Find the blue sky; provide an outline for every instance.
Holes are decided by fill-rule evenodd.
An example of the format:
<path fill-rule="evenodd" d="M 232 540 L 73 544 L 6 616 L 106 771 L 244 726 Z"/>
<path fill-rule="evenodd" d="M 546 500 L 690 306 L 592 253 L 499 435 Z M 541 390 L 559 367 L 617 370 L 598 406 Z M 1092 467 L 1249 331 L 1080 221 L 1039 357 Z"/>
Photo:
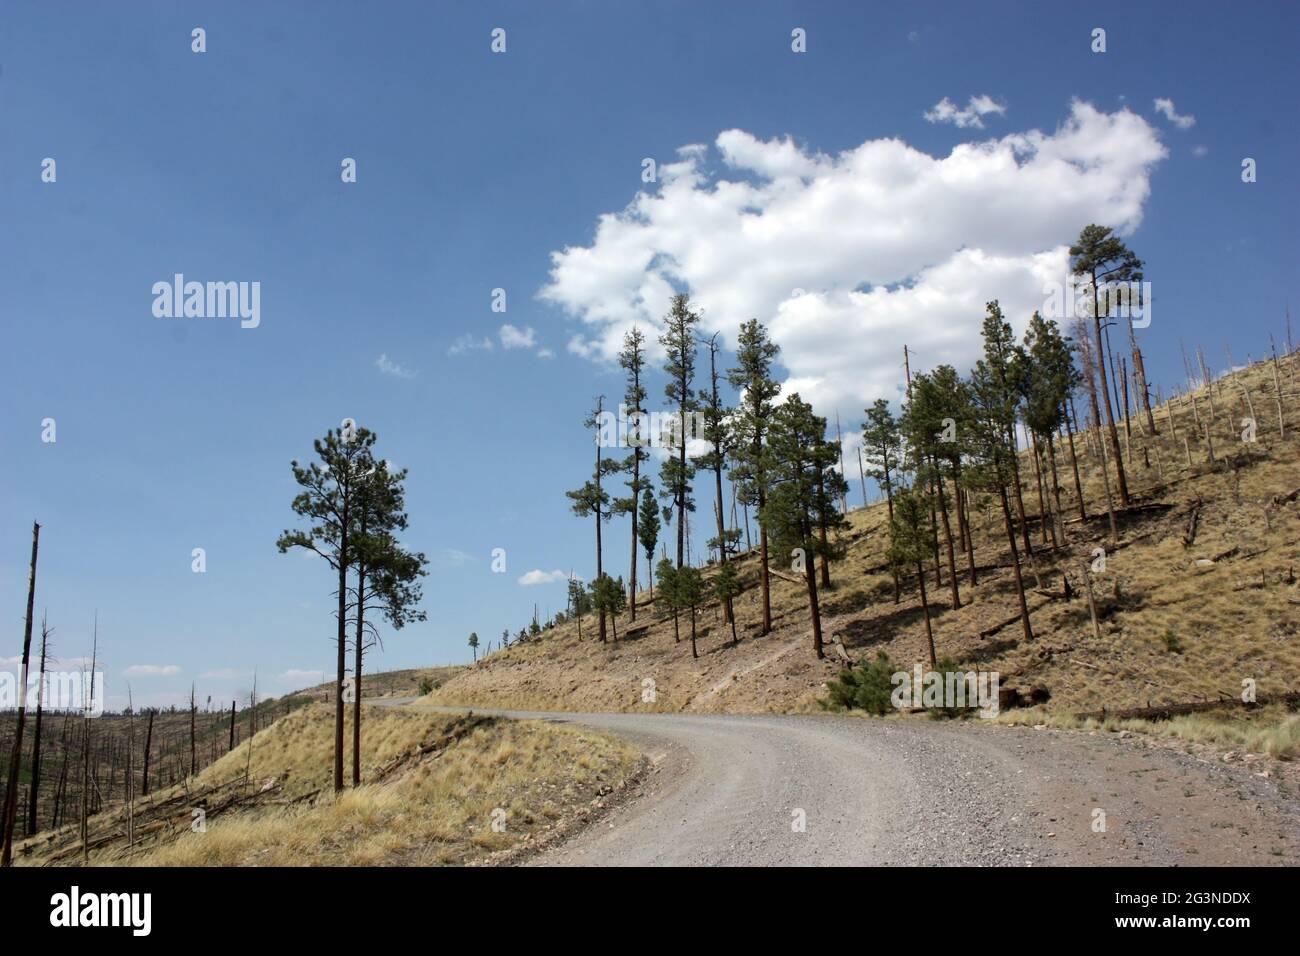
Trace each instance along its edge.
<path fill-rule="evenodd" d="M 331 663 L 330 574 L 319 559 L 276 553 L 276 535 L 292 523 L 289 459 L 309 455 L 312 439 L 349 416 L 378 432 L 380 454 L 409 469 L 410 543 L 433 559 L 425 590 L 430 621 L 391 635 L 369 664 L 383 669 L 468 660 L 467 633 L 493 638 L 563 604 L 563 583 L 526 587 L 518 579 L 532 569 L 592 572 L 591 526 L 569 515 L 563 492 L 588 476 L 591 445 L 578 425 L 596 393 L 619 397 L 622 377 L 605 359 L 638 288 L 649 316 L 658 300 L 657 263 L 694 243 L 670 281 L 697 293 L 724 339 L 748 307 L 781 309 L 794 382 L 852 429 L 864 400 L 896 388 L 900 329 L 926 363 L 967 355 L 972 327 L 936 313 L 926 328 L 905 300 L 857 299 L 873 287 L 894 291 L 948 263 L 938 287 L 974 267 L 962 249 L 1004 256 L 1008 280 L 1027 284 L 1028 254 L 1071 239 L 1094 204 L 1122 226 L 1156 286 L 1158 309 L 1143 339 L 1150 376 L 1167 387 L 1182 378 L 1177 340 L 1205 345 L 1212 363 L 1264 354 L 1296 290 L 1295 5 L 1161 4 L 918 4 L 903 10 L 855 4 L 62 4 L 7 2 L 0 11 L 0 302 L 5 344 L 0 362 L 0 606 L 8 610 L 0 658 L 19 651 L 32 519 L 43 523 L 37 609 L 48 609 L 59 657 L 85 655 L 97 608 L 112 706 L 123 703 L 127 668 L 137 702 L 180 703 L 192 681 L 219 701 L 248 691 L 254 666 L 265 694 L 291 690 Z M 757 188 L 774 162 L 790 157 L 805 170 L 763 198 L 770 223 L 796 222 L 818 185 L 881 192 L 862 274 L 826 262 L 858 236 L 854 216 L 804 222 L 829 248 L 727 245 L 741 214 L 710 221 L 709 191 L 721 180 Z M 1105 197 L 1062 195 L 1089 183 L 1082 159 L 1056 189 L 1050 168 L 1026 184 L 1015 167 L 984 195 L 952 182 L 972 167 L 943 161 L 955 147 L 1040 131 L 1050 138 L 1072 122 L 1106 132 Z M 261 282 L 261 324 L 153 316 L 151 286 L 179 272 L 194 280 Z M 663 202 L 629 241 L 654 262 L 629 280 L 618 245 L 597 235 L 598 219 L 664 187 Z M 946 97 L 958 112 L 982 95 L 998 105 L 971 125 L 925 119 Z M 564 249 L 592 249 L 603 265 L 593 275 L 553 272 Z M 791 302 L 787 261 L 808 249 L 809 295 Z M 626 565 L 626 522 L 614 521 L 606 537 L 608 561 Z M 872 176 L 921 164 L 912 192 Z M 746 289 L 728 287 L 729 255 L 754 271 Z M 893 262 L 878 233 L 897 224 L 906 253 Z M 836 159 L 868 143 L 894 139 L 906 145 L 862 151 L 860 166 Z M 642 158 L 678 168 L 643 184 Z M 342 158 L 356 158 L 358 182 L 340 182 Z M 1241 183 L 1242 157 L 1257 160 L 1258 182 Z M 491 573 L 490 552 L 507 549 L 507 573 Z M 190 572 L 194 547 L 206 549 L 207 573 Z M 1106 28 L 1107 52 L 1090 51 L 1090 32 Z M 488 49 L 494 27 L 506 29 L 506 53 Z M 807 30 L 807 53 L 791 52 L 793 28 Z M 207 52 L 191 52 L 192 28 L 206 29 Z M 490 311 L 494 288 L 507 290 L 507 313 Z M 44 418 L 57 420 L 57 442 L 40 441 Z M 57 160 L 57 182 L 40 181 L 45 157 Z M 465 336 L 493 347 L 456 351 Z"/>

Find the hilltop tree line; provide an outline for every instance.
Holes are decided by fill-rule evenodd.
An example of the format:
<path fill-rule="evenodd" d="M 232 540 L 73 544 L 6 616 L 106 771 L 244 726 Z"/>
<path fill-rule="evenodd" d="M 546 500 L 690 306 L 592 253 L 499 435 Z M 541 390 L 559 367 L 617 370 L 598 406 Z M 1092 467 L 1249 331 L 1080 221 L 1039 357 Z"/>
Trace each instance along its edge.
<path fill-rule="evenodd" d="M 626 383 L 622 404 L 627 426 L 617 449 L 601 438 L 610 409 L 601 395 L 583 424 L 594 433 L 594 466 L 590 478 L 568 494 L 574 515 L 593 522 L 597 574 L 587 586 L 569 582 L 568 614 L 595 614 L 597 640 L 618 639 L 608 631 L 619 613 L 637 621 L 637 569 L 643 556 L 652 598 L 674 621 L 674 639 L 684 639 L 679 616 L 686 615 L 695 656 L 695 609 L 714 601 L 736 641 L 734 602 L 745 586 L 733 565 L 742 551 L 757 550 L 758 637 L 772 631 L 771 577 L 789 567 L 806 589 L 813 651 L 824 657 L 819 593 L 831 586 L 830 565 L 842 556 L 848 491 L 840 439 L 798 394 L 782 395 L 774 370 L 781 353 L 763 324 L 754 319 L 741 326 L 733 361 L 723 363 L 717 336 L 700 335 L 700 316 L 685 293 L 674 296 L 660 333 L 666 414 L 676 423 L 662 447 L 656 490 L 650 472 L 647 395 L 646 334 L 638 327 L 626 333 L 619 359 Z M 930 621 L 931 592 L 926 587 L 927 566 L 953 609 L 962 606 L 962 580 L 978 583 L 971 512 L 996 514 L 1008 549 L 1023 636 L 1033 639 L 1025 589 L 1044 586 L 1039 556 L 1065 544 L 1063 486 L 1072 485 L 1079 521 L 1090 520 L 1074 441 L 1079 428 L 1074 397 L 1082 390 L 1099 434 L 1104 498 L 1091 506 L 1106 517 L 1112 539 L 1118 534 L 1117 516 L 1132 504 L 1115 403 L 1139 410 L 1144 433 L 1157 434 L 1145 366 L 1131 317 L 1143 276 L 1143 262 L 1108 228 L 1089 224 L 1070 247 L 1070 269 L 1092 310 L 1068 331 L 1036 312 L 1018 342 L 998 301 L 988 302 L 981 330 L 982 355 L 965 376 L 948 364 L 906 376 L 898 407 L 882 397 L 865 410 L 859 455 L 864 485 L 868 475 L 882 491 L 888 511 L 887 565 L 897 603 L 908 580 L 916 582 L 933 665 L 937 657 Z M 691 525 L 702 480 L 710 486 L 716 534 L 706 540 L 714 573 L 706 578 L 690 555 Z M 606 571 L 602 544 L 605 526 L 618 517 L 627 517 L 631 557 L 626 578 Z M 1128 355 L 1115 356 L 1109 334 L 1126 317 Z M 1037 489 L 1036 521 L 1024 500 Z M 726 506 L 724 475 L 732 485 L 731 515 Z M 736 397 L 735 405 L 724 404 L 723 381 Z M 757 524 L 757 544 L 750 542 L 750 509 Z"/>

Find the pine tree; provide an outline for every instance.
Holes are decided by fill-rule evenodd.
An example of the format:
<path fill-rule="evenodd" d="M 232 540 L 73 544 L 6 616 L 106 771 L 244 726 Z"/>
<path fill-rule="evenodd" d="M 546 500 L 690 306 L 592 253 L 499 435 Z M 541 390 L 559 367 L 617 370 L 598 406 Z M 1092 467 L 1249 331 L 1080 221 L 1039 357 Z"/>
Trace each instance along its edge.
<path fill-rule="evenodd" d="M 769 482 L 767 444 L 774 408 L 773 402 L 781 389 L 771 373 L 780 348 L 771 341 L 766 329 L 755 319 L 741 325 L 736 355 L 737 365 L 728 371 L 728 383 L 740 393 L 740 403 L 733 415 L 733 434 L 729 450 L 734 463 L 730 478 L 740 486 L 740 494 L 745 505 L 755 504 L 760 512 L 766 507 Z M 760 525 L 760 580 L 762 611 L 760 636 L 770 633 L 772 626 L 769 573 L 769 550 L 768 531 Z"/>
<path fill-rule="evenodd" d="M 638 538 L 647 562 L 647 576 L 650 586 L 650 599 L 654 599 L 654 584 L 652 564 L 661 525 L 659 514 L 652 489 L 647 482 L 642 491 L 637 530 Z"/>
<path fill-rule="evenodd" d="M 1028 362 L 1025 384 L 1024 418 L 1027 426 L 1037 438 L 1037 445 L 1046 447 L 1054 505 L 1055 523 L 1059 543 L 1064 543 L 1064 525 L 1061 510 L 1061 496 L 1053 436 L 1065 425 L 1067 400 L 1077 386 L 1078 374 L 1073 362 L 1070 340 L 1061 334 L 1055 322 L 1044 319 L 1035 311 L 1025 335 L 1024 352 Z"/>
<path fill-rule="evenodd" d="M 602 429 L 604 412 L 603 405 L 603 396 L 599 396 L 591 416 L 585 421 L 585 426 L 594 429 L 596 456 L 593 477 L 577 489 L 566 492 L 572 503 L 572 512 L 579 517 L 591 517 L 595 518 L 596 540 L 596 575 L 598 579 L 603 573 L 602 525 L 612 515 L 610 495 L 602 487 L 603 479 L 618 471 L 621 466 L 618 460 L 603 458 Z M 599 614 L 598 628 L 600 642 L 606 642 L 606 619 L 603 609 Z"/>
<path fill-rule="evenodd" d="M 814 414 L 812 408 L 794 393 L 775 409 L 769 435 L 770 481 L 766 504 L 759 514 L 759 522 L 771 536 L 780 552 L 792 554 L 804 573 L 808 595 L 814 650 L 819 659 L 824 657 L 816 572 L 813 559 L 826 552 L 828 558 L 839 556 L 837 551 L 819 536 L 819 525 L 824 520 L 830 530 L 837 530 L 847 523 L 828 490 L 826 476 L 838 462 L 839 452 L 835 444 L 826 440 L 826 420 Z"/>
<path fill-rule="evenodd" d="M 477 650 L 480 644 L 480 640 L 476 632 L 471 632 L 468 639 L 468 645 L 471 649 L 473 654 L 473 660 L 476 665 L 477 662 Z"/>
<path fill-rule="evenodd" d="M 630 620 L 636 621 L 637 564 L 639 539 L 638 526 L 641 517 L 638 508 L 642 491 L 650 489 L 649 479 L 641 477 L 641 464 L 650 457 L 646 448 L 650 442 L 645 404 L 647 394 L 642 382 L 645 365 L 644 334 L 635 327 L 625 334 L 623 348 L 619 355 L 619 361 L 627 376 L 624 405 L 629 427 L 627 442 L 631 450 L 621 467 L 629 476 L 627 483 L 628 497 L 615 499 L 612 510 L 617 514 L 627 514 L 631 516 Z"/>
<path fill-rule="evenodd" d="M 676 455 L 665 460 L 661 468 L 661 494 L 673 503 L 677 521 L 677 566 L 681 567 L 685 561 L 686 531 L 685 515 L 695 509 L 691 492 L 694 470 L 689 461 L 686 450 L 693 413 L 699 408 L 692 388 L 695 375 L 696 346 L 695 331 L 700 318 L 691 308 L 688 294 L 678 294 L 673 297 L 671 309 L 665 319 L 665 330 L 659 340 L 666 353 L 664 370 L 668 379 L 664 394 L 676 408 L 677 422 L 674 436 Z"/>
<path fill-rule="evenodd" d="M 730 605 L 743 590 L 735 563 L 730 561 L 719 567 L 713 578 L 713 592 L 717 599 L 725 606 Z M 738 638 L 735 615 L 732 614 L 729 622 L 731 630 L 733 647 L 738 644 Z"/>
<path fill-rule="evenodd" d="M 334 790 L 343 790 L 344 744 L 344 684 L 346 677 L 346 657 L 348 610 L 348 575 L 358 557 L 353 537 L 366 463 L 371 460 L 375 436 L 368 429 L 356 427 L 350 420 L 337 430 L 328 430 L 324 438 L 314 441 L 314 449 L 320 461 L 302 467 L 296 460 L 290 463 L 294 478 L 302 489 L 292 502 L 293 512 L 311 522 L 306 530 L 285 530 L 277 541 L 277 549 L 283 554 L 293 547 L 301 547 L 320 555 L 337 575 L 337 666 L 335 700 Z"/>
<path fill-rule="evenodd" d="M 679 570 L 668 557 L 663 557 L 656 566 L 656 576 L 659 589 L 658 603 L 672 615 L 674 627 L 674 643 L 680 643 L 679 611 L 682 606 L 680 599 L 678 586 L 679 576 Z"/>
<path fill-rule="evenodd" d="M 893 491 L 894 475 L 901 459 L 902 443 L 900 427 L 891 410 L 887 399 L 877 399 L 870 408 L 866 409 L 867 420 L 863 423 L 863 457 L 867 466 L 867 474 L 885 490 L 889 521 L 893 515 Z M 893 571 L 894 598 L 896 605 L 900 600 L 900 589 L 897 571 Z"/>
<path fill-rule="evenodd" d="M 958 422 L 958 416 L 964 417 L 964 410 L 959 404 L 964 399 L 959 378 L 950 366 L 942 366 L 932 374 L 919 374 L 914 380 L 901 427 L 917 460 L 917 486 L 932 490 L 934 506 L 942 518 L 953 608 L 961 607 L 956 571 L 955 550 L 943 485 L 948 476 L 944 468 L 958 452 L 958 438 L 962 431 Z"/>
<path fill-rule="evenodd" d="M 988 303 L 988 312 L 983 324 L 984 354 L 971 375 L 971 392 L 974 411 L 972 445 L 979 464 L 968 476 L 973 485 L 992 489 L 999 497 L 1012 558 L 1012 564 L 1025 638 L 1031 641 L 1033 636 L 1025 597 L 1015 530 L 1008 501 L 1007 486 L 1013 480 L 1015 452 L 1013 433 L 1017 405 L 1019 400 L 1015 376 L 1010 365 L 1017 360 L 1009 326 L 1004 322 L 997 301 Z"/>
<path fill-rule="evenodd" d="M 426 620 L 426 613 L 416 608 L 423 595 L 418 579 L 426 574 L 427 559 L 422 553 L 406 551 L 396 542 L 395 533 L 407 529 L 404 482 L 407 476 L 407 470 L 392 471 L 387 463 L 368 459 L 359 463 L 363 470 L 354 511 L 355 573 L 352 605 L 354 629 L 354 668 L 352 785 L 360 786 L 360 749 L 362 714 L 362 680 L 364 651 L 380 639 L 374 623 L 366 618 L 367 610 L 376 610 L 398 631 L 409 623 Z"/>
<path fill-rule="evenodd" d="M 676 579 L 674 587 L 679 608 L 689 609 L 691 624 L 691 641 L 692 657 L 698 660 L 696 608 L 705 600 L 706 590 L 700 569 L 688 564 L 676 570 Z"/>
<path fill-rule="evenodd" d="M 717 367 L 718 335 L 715 334 L 705 341 L 709 356 L 709 387 L 700 391 L 698 397 L 703 425 L 702 438 L 712 446 L 710 452 L 692 459 L 695 467 L 712 470 L 715 481 L 715 513 L 717 537 L 709 540 L 709 547 L 717 549 L 719 565 L 724 567 L 737 546 L 740 533 L 738 529 L 728 530 L 725 523 L 722 478 L 729 438 L 728 419 L 730 413 L 721 400 L 719 389 L 719 372 Z M 731 601 L 723 601 L 724 620 L 729 623 L 733 617 Z"/>
<path fill-rule="evenodd" d="M 1109 318 L 1110 296 L 1103 295 L 1100 284 L 1138 282 L 1143 279 L 1142 262 L 1113 232 L 1111 228 L 1090 223 L 1082 230 L 1078 239 L 1069 249 L 1073 274 L 1087 280 L 1092 301 L 1092 315 L 1096 346 L 1093 356 L 1097 366 L 1101 389 L 1101 403 L 1104 407 L 1111 454 L 1116 471 L 1118 492 L 1121 508 L 1128 508 L 1130 500 L 1106 374 L 1106 349 L 1103 339 L 1103 322 Z"/>
<path fill-rule="evenodd" d="M 890 540 L 888 555 L 891 564 L 900 570 L 914 568 L 917 574 L 919 591 L 926 631 L 931 666 L 936 665 L 936 653 L 926 590 L 923 563 L 932 548 L 928 517 L 928 508 L 922 495 L 911 489 L 903 489 L 898 494 L 894 514 L 890 521 Z"/>

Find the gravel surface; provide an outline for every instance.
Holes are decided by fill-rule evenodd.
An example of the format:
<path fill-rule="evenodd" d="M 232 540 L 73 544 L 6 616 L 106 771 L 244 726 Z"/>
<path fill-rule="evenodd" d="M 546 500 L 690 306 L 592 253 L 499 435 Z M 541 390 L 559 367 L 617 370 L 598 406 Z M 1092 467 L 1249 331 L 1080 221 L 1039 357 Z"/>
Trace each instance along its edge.
<path fill-rule="evenodd" d="M 1300 800 L 1287 784 L 1263 773 L 1269 762 L 1230 766 L 1184 754 L 1135 737 L 997 726 L 975 720 L 956 722 L 823 716 L 756 716 L 502 712 L 508 716 L 574 723 L 625 739 L 648 753 L 654 765 L 635 798 L 622 803 L 585 830 L 531 861 L 536 865 L 1246 865 L 1294 865 L 1300 858 Z"/>

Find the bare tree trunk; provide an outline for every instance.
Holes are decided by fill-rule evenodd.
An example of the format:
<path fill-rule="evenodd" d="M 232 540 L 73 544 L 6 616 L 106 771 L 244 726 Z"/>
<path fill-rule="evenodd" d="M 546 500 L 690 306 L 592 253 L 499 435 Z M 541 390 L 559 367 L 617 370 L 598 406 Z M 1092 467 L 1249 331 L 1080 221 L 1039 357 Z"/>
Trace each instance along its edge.
<path fill-rule="evenodd" d="M 930 664 L 934 668 L 937 663 L 935 646 L 932 631 L 931 617 L 929 611 L 927 594 L 925 586 L 925 573 L 922 565 L 918 561 L 917 568 L 919 590 L 928 644 Z"/>
<path fill-rule="evenodd" d="M 343 687 L 346 676 L 347 572 L 351 558 L 349 544 L 351 489 L 349 484 L 346 490 L 341 516 L 338 576 L 337 639 L 335 699 L 333 787 L 336 793 L 341 792 L 344 786 L 344 710 Z M 250 750 L 253 730 L 250 726 Z M 255 710 L 250 708 L 254 712 L 250 720 L 255 720 Z"/>
<path fill-rule="evenodd" d="M 1015 534 L 1008 502 L 1005 486 L 999 481 L 999 495 L 1004 516 L 1004 522 L 1011 552 L 1012 564 L 1024 635 L 1026 640 L 1033 640 L 1033 637 L 1025 595 Z"/>
<path fill-rule="evenodd" d="M 1070 450 L 1074 481 L 1078 502 L 1078 506 L 1081 523 L 1086 524 L 1087 518 L 1086 505 L 1082 488 L 1074 439 L 1070 416 L 1065 418 L 1065 426 Z M 1071 415 L 1074 416 L 1073 400 L 1072 395 L 1069 400 L 1071 408 Z"/>
<path fill-rule="evenodd" d="M 0 851 L 0 866 L 9 867 L 12 863 L 12 848 L 17 821 L 17 808 L 20 768 L 26 709 L 26 693 L 33 622 L 40 525 L 34 521 L 29 574 L 29 584 L 23 642 L 16 725 L 9 766 L 3 813 L 3 847 Z"/>
<path fill-rule="evenodd" d="M 38 830 L 38 804 L 41 775 L 41 745 L 44 687 L 44 679 L 47 656 L 48 635 L 49 631 L 43 618 L 40 662 L 37 692 L 37 705 L 34 730 L 30 790 L 29 794 L 27 835 L 34 835 Z"/>
<path fill-rule="evenodd" d="M 952 598 L 952 606 L 954 610 L 961 608 L 955 560 L 954 545 L 944 491 L 944 477 L 939 467 L 937 459 L 932 459 L 935 473 L 935 485 L 938 497 L 938 509 L 941 515 L 945 541 L 946 554 Z"/>
<path fill-rule="evenodd" d="M 809 601 L 813 640 L 813 648 L 818 659 L 824 659 L 824 655 L 816 575 L 813 562 L 804 560 L 805 579 Z M 811 536 L 805 532 L 805 540 Z"/>
<path fill-rule="evenodd" d="M 825 514 L 819 514 L 819 538 L 822 548 L 819 558 L 819 562 L 821 581 L 821 587 L 829 589 L 831 586 L 828 564 L 827 551 L 829 547 Z M 824 498 L 824 473 L 818 472 L 818 493 L 819 499 Z"/>
<path fill-rule="evenodd" d="M 1096 341 L 1096 357 L 1101 389 L 1101 403 L 1105 406 L 1106 422 L 1111 450 L 1117 474 L 1119 499 L 1122 508 L 1127 508 L 1130 503 L 1117 432 L 1114 419 L 1106 376 L 1105 356 L 1106 348 L 1103 340 L 1102 319 L 1098 312 L 1098 293 L 1095 271 L 1092 276 L 1093 316 Z"/>
<path fill-rule="evenodd" d="M 154 719 L 154 711 L 150 710 L 147 727 L 142 769 L 142 788 L 141 792 L 142 796 L 147 796 L 149 792 L 149 769 L 152 738 Z"/>

